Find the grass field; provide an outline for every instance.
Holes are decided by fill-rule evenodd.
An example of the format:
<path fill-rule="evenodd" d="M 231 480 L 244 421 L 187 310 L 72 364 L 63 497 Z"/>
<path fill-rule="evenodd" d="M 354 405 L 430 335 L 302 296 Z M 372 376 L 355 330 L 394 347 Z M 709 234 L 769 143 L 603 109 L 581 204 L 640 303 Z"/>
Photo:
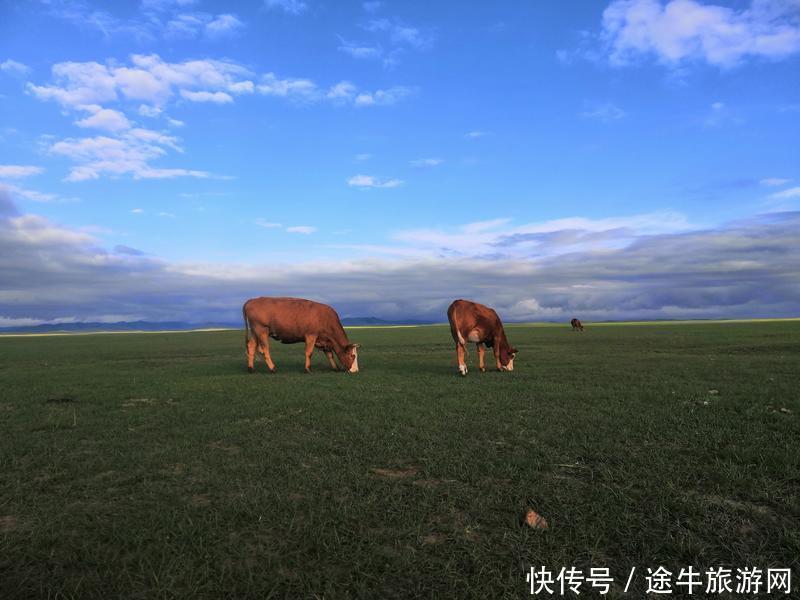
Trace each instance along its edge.
<path fill-rule="evenodd" d="M 509 341 L 520 349 L 514 373 L 477 372 L 473 349 L 467 378 L 457 376 L 449 331 L 445 326 L 351 329 L 350 340 L 361 343 L 359 375 L 329 372 L 323 355 L 315 355 L 315 374 L 303 374 L 302 346 L 272 345 L 278 373 L 270 376 L 261 362 L 255 375 L 246 374 L 242 332 L 220 332 L 0 338 L 0 598 L 400 598 L 409 597 L 478 598 L 525 597 L 527 566 L 609 567 L 616 580 L 610 597 L 643 598 L 644 578 L 633 579 L 637 594 L 620 595 L 630 568 L 780 567 L 794 568 L 793 587 L 800 587 L 800 321 L 782 322 L 588 326 L 584 334 L 572 333 L 569 327 L 508 326 Z M 546 532 L 518 526 L 519 514 L 530 505 L 550 522 Z"/>

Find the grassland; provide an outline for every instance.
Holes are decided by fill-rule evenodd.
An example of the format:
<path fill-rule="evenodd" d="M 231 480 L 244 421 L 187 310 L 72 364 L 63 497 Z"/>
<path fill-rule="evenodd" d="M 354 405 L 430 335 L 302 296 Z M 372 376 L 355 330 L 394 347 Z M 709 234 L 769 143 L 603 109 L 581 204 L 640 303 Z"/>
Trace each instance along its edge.
<path fill-rule="evenodd" d="M 457 376 L 449 331 L 444 327 L 352 329 L 351 340 L 362 343 L 358 376 L 330 372 L 316 355 L 314 375 L 303 374 L 301 346 L 272 346 L 279 373 L 247 375 L 241 332 L 221 332 L 0 338 L 0 596 L 4 598 L 394 598 L 415 597 L 492 598 L 525 596 L 527 565 L 610 567 L 617 581 L 610 597 L 618 597 L 630 567 L 791 567 L 800 586 L 800 401 L 797 384 L 800 361 L 800 322 L 778 322 L 589 326 L 583 335 L 562 327 L 509 326 L 509 338 L 520 350 L 514 373 L 477 373 L 473 350 L 467 378 Z M 529 505 L 549 520 L 546 532 L 518 526 L 519 514 Z"/>

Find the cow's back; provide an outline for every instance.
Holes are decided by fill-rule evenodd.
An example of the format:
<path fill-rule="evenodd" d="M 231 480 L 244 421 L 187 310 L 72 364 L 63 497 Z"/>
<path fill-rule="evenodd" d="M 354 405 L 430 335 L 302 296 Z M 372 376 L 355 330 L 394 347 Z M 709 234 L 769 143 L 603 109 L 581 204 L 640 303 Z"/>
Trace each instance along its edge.
<path fill-rule="evenodd" d="M 332 334 L 342 327 L 337 314 L 330 306 L 310 300 L 286 297 L 261 297 L 248 300 L 244 306 L 245 317 L 252 323 L 268 328 L 271 336 L 275 337 L 284 341 L 299 341 L 309 334 Z"/>
<path fill-rule="evenodd" d="M 479 329 L 492 338 L 498 329 L 502 329 L 502 325 L 498 315 L 494 310 L 482 304 L 466 300 L 461 299 L 453 301 L 448 309 L 448 318 L 454 340 L 459 341 L 459 333 L 462 339 L 466 339 L 472 330 Z"/>

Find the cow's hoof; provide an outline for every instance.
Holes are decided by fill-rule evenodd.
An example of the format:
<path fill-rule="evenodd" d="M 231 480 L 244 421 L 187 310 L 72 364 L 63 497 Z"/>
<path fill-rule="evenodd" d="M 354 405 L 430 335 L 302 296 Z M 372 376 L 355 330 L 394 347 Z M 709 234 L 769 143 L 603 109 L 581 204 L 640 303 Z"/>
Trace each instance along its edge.
<path fill-rule="evenodd" d="M 310 368 L 306 368 L 305 371 L 305 373 L 310 374 L 312 373 L 312 370 Z"/>
<path fill-rule="evenodd" d="M 275 374 L 277 371 L 277 367 L 273 367 L 272 369 L 269 369 L 269 371 L 271 374 Z"/>
<path fill-rule="evenodd" d="M 462 376 L 466 376 L 468 372 L 468 370 L 466 366 L 464 365 L 460 366 L 459 367 L 459 372 Z"/>
<path fill-rule="evenodd" d="M 481 367 L 480 370 L 480 372 L 485 373 L 486 371 L 487 370 L 483 367 Z"/>
<path fill-rule="evenodd" d="M 255 371 L 253 367 L 248 367 L 248 373 L 253 374 Z"/>

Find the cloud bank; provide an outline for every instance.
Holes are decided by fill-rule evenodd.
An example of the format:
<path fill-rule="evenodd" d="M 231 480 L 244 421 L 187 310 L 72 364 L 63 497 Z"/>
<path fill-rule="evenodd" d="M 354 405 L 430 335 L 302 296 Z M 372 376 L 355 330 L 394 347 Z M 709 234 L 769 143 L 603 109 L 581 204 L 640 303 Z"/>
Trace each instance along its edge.
<path fill-rule="evenodd" d="M 506 320 L 630 319 L 750 317 L 783 317 L 800 315 L 800 211 L 760 215 L 713 229 L 651 233 L 641 225 L 635 232 L 630 219 L 622 242 L 618 241 L 619 223 L 573 219 L 553 222 L 518 235 L 539 236 L 533 240 L 501 232 L 484 240 L 484 247 L 494 248 L 495 254 L 460 255 L 435 251 L 436 240 L 429 236 L 430 248 L 403 256 L 284 264 L 224 264 L 174 263 L 148 256 L 145 250 L 127 247 L 108 250 L 86 232 L 69 229 L 34 214 L 19 214 L 7 190 L 0 190 L 0 323 L 7 325 L 69 320 L 126 320 L 237 321 L 242 301 L 257 295 L 285 295 L 307 297 L 333 304 L 342 315 L 443 320 L 448 303 L 461 296 L 494 305 Z M 463 226 L 459 235 L 478 236 L 507 222 L 502 219 Z M 520 252 L 519 244 L 538 243 L 538 251 Z M 446 242 L 455 249 L 459 245 L 452 239 Z"/>

